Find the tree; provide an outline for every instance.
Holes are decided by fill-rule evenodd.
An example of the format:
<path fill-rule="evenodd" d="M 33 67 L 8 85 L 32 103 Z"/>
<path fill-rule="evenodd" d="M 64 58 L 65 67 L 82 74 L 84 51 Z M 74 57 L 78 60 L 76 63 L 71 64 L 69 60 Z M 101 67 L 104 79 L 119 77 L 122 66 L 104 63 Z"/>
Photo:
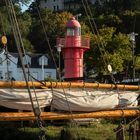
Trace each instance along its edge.
<path fill-rule="evenodd" d="M 46 39 L 48 39 L 51 46 L 54 47 L 56 44 L 56 40 L 57 36 L 62 37 L 60 36 L 64 36 L 64 30 L 66 22 L 72 15 L 72 14 L 67 12 L 57 13 L 52 12 L 51 10 L 41 9 L 40 13 L 41 15 L 41 20 L 40 22 L 40 18 L 36 16 L 33 20 L 33 24 L 32 29 L 30 35 L 30 39 L 35 48 L 36 51 L 41 53 L 42 52 L 49 52 L 49 45 Z M 46 35 L 48 36 L 45 36 L 45 32 L 46 32 Z M 43 27 L 42 25 L 43 22 Z M 44 25 L 44 29 L 43 28 Z M 45 29 L 45 31 L 43 30 Z M 37 36 L 34 36 L 35 35 Z"/>
<path fill-rule="evenodd" d="M 13 29 L 11 21 L 9 17 L 9 13 L 12 13 L 9 8 L 4 5 L 3 4 L 0 8 L 0 33 L 2 34 L 6 34 L 6 35 L 8 38 L 8 50 L 12 52 L 17 52 L 15 41 L 14 34 L 13 35 L 13 30 L 11 29 Z M 28 35 L 30 30 L 31 24 L 31 19 L 30 15 L 26 12 L 22 13 L 21 10 L 20 5 L 16 5 L 18 4 L 14 5 L 14 9 L 16 14 L 16 16 L 18 23 L 21 35 L 22 35 L 22 38 L 24 43 L 25 51 L 27 47 L 28 49 L 28 51 L 33 51 L 32 46 L 28 39 L 27 38 Z"/>
<path fill-rule="evenodd" d="M 1 7 L 0 10 L 0 34 L 3 35 L 4 33 L 8 33 L 9 34 L 11 30 L 10 26 L 9 25 L 8 15 L 6 11 L 6 8 L 5 7 Z"/>
<path fill-rule="evenodd" d="M 123 11 L 129 10 L 134 11 L 140 10 L 140 1 L 138 0 L 118 0 L 120 1 L 116 0 L 104 0 L 103 3 L 102 7 L 100 9 L 102 10 L 99 10 L 103 12 L 101 13 L 104 13 L 108 14 L 113 13 L 117 14 Z"/>
<path fill-rule="evenodd" d="M 94 34 L 91 41 L 92 43 L 91 47 L 91 51 L 88 52 L 86 59 L 87 63 L 87 67 L 89 67 L 89 69 L 94 69 L 95 72 L 99 74 L 100 73 L 104 74 L 108 74 L 107 65 L 109 64 L 112 66 L 113 70 L 113 72 L 120 72 L 124 71 L 127 67 L 127 63 L 131 61 L 132 59 L 131 47 L 129 39 L 129 36 L 121 33 L 115 34 L 116 29 L 112 27 L 104 27 L 101 29 L 99 29 L 99 35 Z"/>
<path fill-rule="evenodd" d="M 135 57 L 135 68 L 136 70 L 140 70 L 140 56 L 136 56 L 138 57 Z"/>

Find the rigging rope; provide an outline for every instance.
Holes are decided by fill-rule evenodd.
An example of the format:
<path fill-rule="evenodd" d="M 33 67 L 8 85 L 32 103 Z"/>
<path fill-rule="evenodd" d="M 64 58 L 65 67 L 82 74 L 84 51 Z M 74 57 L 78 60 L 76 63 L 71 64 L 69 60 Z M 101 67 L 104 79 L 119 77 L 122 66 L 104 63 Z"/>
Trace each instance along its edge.
<path fill-rule="evenodd" d="M 51 55 L 56 68 L 61 84 L 61 87 L 63 91 L 67 104 L 67 106 L 68 106 L 72 121 L 72 122 L 76 124 L 77 127 L 77 124 L 73 117 L 73 114 L 71 109 L 70 106 L 67 96 L 67 95 L 63 86 L 61 77 L 60 68 L 58 71 L 57 67 L 56 62 L 54 58 L 54 56 L 52 52 L 51 46 L 46 32 L 45 26 L 42 19 L 40 12 L 40 11 L 37 4 L 36 3 L 36 7 L 39 18 L 42 26 L 46 41 L 47 41 Z M 77 132 L 78 137 L 79 135 L 77 130 Z"/>
<path fill-rule="evenodd" d="M 13 27 L 13 29 L 12 27 L 14 35 L 17 46 L 18 54 L 19 52 L 19 57 L 21 62 L 23 73 L 27 87 L 28 93 L 29 93 L 29 97 L 31 102 L 32 108 L 37 122 L 38 126 L 41 130 L 41 132 L 43 131 L 42 127 L 42 123 L 40 117 L 40 112 L 41 114 L 38 101 L 36 94 L 35 92 L 35 94 L 37 105 L 37 106 L 34 105 L 34 101 L 33 101 L 31 92 L 30 87 L 28 83 L 28 81 L 25 68 L 22 57 L 22 54 L 25 54 L 24 45 L 23 44 L 22 38 L 20 32 L 18 23 L 16 18 L 16 14 L 15 13 L 13 4 L 11 0 L 5 0 L 6 5 L 8 12 L 8 13 L 11 23 Z M 29 67 L 28 63 L 27 63 L 28 73 L 29 71 Z M 28 62 L 27 60 L 26 55 L 25 55 L 26 61 L 27 62 Z M 41 137 L 42 139 L 43 140 L 43 137 Z"/>
<path fill-rule="evenodd" d="M 38 120 L 37 118 L 38 124 L 40 123 L 39 117 Z M 21 46 L 23 46 L 23 42 L 21 42 Z M 38 116 L 39 116 L 39 114 L 37 115 L 37 113 L 34 113 Z M 21 36 L 19 35 L 20 40 L 21 38 Z M 28 81 L 26 77 L 25 79 L 27 81 Z M 41 123 L 39 126 L 43 127 L 40 125 L 42 125 Z M 25 71 L 24 74 L 26 75 Z M 20 50 L 19 52 L 21 53 Z M 24 67 L 22 68 L 24 69 Z M 48 43 L 49 43 L 49 42 L 48 41 Z M 22 58 L 22 57 L 21 56 L 21 58 Z M 23 71 L 24 71 L 25 70 L 23 70 Z M 29 89 L 30 91 L 30 88 Z"/>
<path fill-rule="evenodd" d="M 15 26 L 17 28 L 17 30 L 15 29 L 15 31 L 17 31 L 17 33 L 19 35 L 19 40 L 20 40 L 19 42 L 21 42 L 21 48 L 20 47 L 18 48 L 19 49 L 19 55 L 21 60 L 22 60 L 22 56 L 21 55 L 22 55 L 22 50 L 24 55 L 25 55 L 26 61 L 27 62 L 26 53 L 25 53 L 24 45 L 23 45 L 23 42 L 21 36 L 19 28 L 18 23 L 16 19 L 15 12 L 14 12 L 14 8 L 12 2 L 11 2 L 11 9 L 13 13 L 13 20 L 15 20 L 15 22 L 13 21 L 13 23 L 16 23 Z M 27 63 L 28 74 L 30 74 L 30 70 L 29 70 L 29 64 Z M 22 68 L 23 68 L 24 76 L 25 77 L 26 73 L 25 73 L 25 67 L 24 67 L 24 64 Z M 36 97 L 36 101 L 38 105 L 39 106 L 38 102 Z M 28 81 L 29 80 L 29 77 L 28 80 L 25 81 Z M 22 64 L 23 62 L 21 62 Z M 36 94 L 35 95 L 36 96 Z M 17 30 L 18 30 L 18 31 Z M 27 78 L 26 78 L 27 79 Z M 34 87 L 34 86 L 33 86 Z"/>
<path fill-rule="evenodd" d="M 57 68 L 56 62 L 54 58 L 54 56 L 52 52 L 51 46 L 48 38 L 44 24 L 41 16 L 40 11 L 36 3 L 36 7 L 39 18 L 44 32 L 46 41 L 47 41 L 51 55 L 54 63 L 57 71 L 59 75 L 60 83 L 61 81 L 61 86 L 63 90 L 63 92 L 65 95 L 66 100 L 68 104 L 69 110 L 71 113 L 72 114 L 68 101 L 68 99 L 67 99 L 65 91 L 63 86 L 62 83 L 60 74 Z"/>
<path fill-rule="evenodd" d="M 94 18 L 92 18 L 93 23 L 95 28 L 95 30 L 94 32 L 94 29 L 90 19 L 90 17 L 91 16 L 92 17 L 93 17 L 90 7 L 87 1 L 88 0 L 85 0 L 86 3 L 86 5 L 84 4 L 84 0 L 82 0 L 82 3 L 88 18 L 91 28 L 94 34 L 96 30 L 98 39 L 100 39 L 99 33 L 97 27 L 96 23 L 95 22 Z M 107 67 L 109 63 L 108 62 L 108 58 L 106 61 L 104 58 L 104 54 L 107 55 L 105 49 L 105 48 L 102 41 L 100 41 L 101 43 L 102 48 L 101 50 L 99 43 L 98 46 L 99 50 L 101 53 L 101 55 L 103 59 L 104 65 L 105 63 L 105 68 L 103 69 L 107 68 Z M 110 73 L 109 73 L 113 82 L 116 86 L 117 90 L 116 88 L 118 95 L 118 101 L 120 97 L 119 91 L 117 87 L 117 85 L 114 77 L 111 71 Z M 86 7 L 87 4 L 87 9 Z M 89 16 L 89 15 L 89 14 L 91 15 Z"/>
<path fill-rule="evenodd" d="M 92 13 L 91 11 L 88 3 L 87 0 L 85 0 L 86 3 L 88 8 L 88 11 L 87 10 L 85 4 L 84 4 L 84 0 L 82 0 L 82 3 L 88 18 L 93 33 L 96 33 L 94 32 L 93 27 L 91 21 L 90 21 L 90 16 L 92 16 Z M 103 58 L 103 53 L 105 54 L 106 52 L 105 52 L 105 49 L 103 43 L 101 42 L 101 44 L 103 48 L 103 50 L 101 50 L 98 44 L 99 49 Z M 97 29 L 96 23 L 95 23 L 94 18 L 92 18 L 95 29 L 95 30 L 97 33 L 98 38 L 101 39 L 99 38 L 99 33 Z M 114 84 L 116 84 L 115 79 L 112 73 L 110 73 L 110 76 L 111 76 L 113 82 L 114 82 Z M 105 61 L 104 58 L 103 61 L 107 67 L 107 64 L 110 64 Z M 134 25 L 133 28 L 135 28 L 136 17 L 135 17 Z M 88 11 L 89 11 L 90 14 L 90 16 L 88 15 Z M 119 98 L 119 94 L 118 94 L 118 98 Z M 140 115 L 138 116 L 139 119 Z M 104 52 L 102 53 L 102 51 Z M 120 130 L 119 131 L 120 131 Z M 117 132 L 116 133 L 117 133 Z"/>
<path fill-rule="evenodd" d="M 112 82 L 115 84 L 116 84 L 116 82 L 115 79 L 113 75 L 112 72 L 109 71 L 107 68 L 109 64 L 109 60 L 106 58 L 106 61 L 104 57 L 105 54 L 107 56 L 107 54 L 105 50 L 105 48 L 103 42 L 100 40 L 100 34 L 99 34 L 99 31 L 98 32 L 97 25 L 96 25 L 94 18 L 90 18 L 90 17 L 93 17 L 92 13 L 88 3 L 87 0 L 85 0 L 86 3 L 86 5 L 85 5 L 84 0 L 82 0 L 82 5 L 83 5 L 85 12 L 88 18 L 88 19 L 91 29 L 94 34 L 97 34 L 97 36 L 100 42 L 100 44 L 99 44 L 99 42 L 97 43 L 98 48 L 101 54 L 101 56 L 104 63 L 106 65 L 104 66 L 104 70 L 106 70 L 106 69 L 109 71 L 109 75 L 111 76 Z M 94 30 L 93 25 L 94 25 L 95 28 L 95 30 Z M 92 19 L 92 22 L 91 22 L 91 19 Z M 92 22 L 93 22 L 93 25 L 92 25 Z M 100 47 L 100 45 L 103 47 Z M 87 5 L 87 6 L 86 5 Z"/>
<path fill-rule="evenodd" d="M 8 55 L 8 51 L 7 46 L 6 44 L 4 48 L 2 48 L 4 53 L 5 53 L 6 58 L 1 62 L 1 64 L 5 61 L 6 61 L 7 67 L 7 75 L 4 75 L 8 77 L 6 77 L 8 81 L 9 80 L 10 80 L 9 65 Z M 0 18 L 2 26 L 3 34 L 4 36 L 6 33 L 4 29 L 4 27 L 2 14 L 0 11 Z"/>

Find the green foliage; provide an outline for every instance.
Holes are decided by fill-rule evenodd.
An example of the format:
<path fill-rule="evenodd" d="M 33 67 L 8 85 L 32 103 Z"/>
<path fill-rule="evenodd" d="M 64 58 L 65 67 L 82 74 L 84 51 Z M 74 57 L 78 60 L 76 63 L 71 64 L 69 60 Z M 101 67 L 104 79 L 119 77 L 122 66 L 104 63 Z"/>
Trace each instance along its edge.
<path fill-rule="evenodd" d="M 136 56 L 138 57 L 135 57 L 135 65 L 134 63 L 135 69 L 136 69 L 140 70 L 140 56 Z"/>
<path fill-rule="evenodd" d="M 28 39 L 24 38 L 22 39 L 23 41 L 23 43 L 26 51 L 29 52 L 34 52 L 35 51 L 31 43 Z"/>
<path fill-rule="evenodd" d="M 129 39 L 129 35 L 124 34 L 120 33 L 119 34 L 114 36 L 112 44 L 113 48 L 114 48 L 115 52 L 118 52 L 122 59 L 128 61 L 130 61 L 132 59 L 132 55 L 131 46 Z"/>
<path fill-rule="evenodd" d="M 123 60 L 121 56 L 120 55 L 120 54 L 115 53 L 111 55 L 110 56 L 110 63 L 114 72 L 122 72 L 124 70 L 123 67 Z"/>
<path fill-rule="evenodd" d="M 106 15 L 102 14 L 98 16 L 100 17 L 97 18 L 97 23 L 99 27 L 104 25 L 105 26 L 114 27 L 118 27 L 122 22 L 122 21 L 118 15 L 112 14 L 110 14 Z"/>
<path fill-rule="evenodd" d="M 36 51 L 41 53 L 42 52 L 50 52 L 47 40 L 45 39 L 48 39 L 51 46 L 54 47 L 56 44 L 56 40 L 57 36 L 62 37 L 60 36 L 64 36 L 65 30 L 65 25 L 68 20 L 69 20 L 72 15 L 68 12 L 56 13 L 54 13 L 50 10 L 41 10 L 41 17 L 42 23 L 41 22 L 39 17 L 35 17 L 33 21 L 32 31 L 31 31 L 30 35 L 30 39 L 35 48 Z M 48 38 L 46 38 L 45 34 L 46 31 L 47 37 Z M 43 23 L 44 27 L 44 30 L 42 24 Z M 45 32 L 44 31 L 45 28 Z M 37 36 L 34 36 L 35 35 Z"/>
<path fill-rule="evenodd" d="M 129 10 L 134 10 L 132 11 L 136 10 L 140 10 L 140 1 L 138 0 L 118 0 L 120 1 L 116 0 L 110 0 L 106 1 L 107 0 L 103 1 L 103 7 L 101 7 L 102 12 L 107 13 L 107 14 L 112 12 L 113 13 L 118 13 L 122 11 Z"/>
<path fill-rule="evenodd" d="M 94 35 L 91 41 L 92 43 L 91 50 L 93 51 L 88 52 L 89 56 L 93 58 L 90 63 L 89 61 L 87 64 L 87 68 L 89 64 L 90 68 L 91 68 L 91 62 L 93 63 L 93 65 L 92 69 L 95 69 L 97 73 L 100 73 L 107 74 L 107 67 L 108 64 L 112 65 L 113 71 L 116 72 L 122 72 L 125 68 L 126 70 L 127 65 L 124 65 L 128 63 L 127 62 L 131 61 L 132 57 L 130 41 L 129 40 L 129 36 L 121 33 L 116 34 L 116 29 L 112 27 L 103 27 L 103 28 L 99 30 L 99 34 L 98 35 Z M 104 69 L 105 67 L 106 69 Z"/>
<path fill-rule="evenodd" d="M 5 34 L 3 33 L 9 34 L 11 31 L 10 24 L 8 19 L 8 15 L 6 7 L 0 7 L 0 34 Z"/>
<path fill-rule="evenodd" d="M 31 26 L 32 22 L 31 15 L 30 17 L 29 13 L 25 12 L 23 13 L 21 13 L 18 17 L 18 21 L 19 25 L 22 35 L 22 36 L 27 37 L 30 31 Z"/>
<path fill-rule="evenodd" d="M 80 124 L 76 126 L 70 125 L 59 126 L 49 125 L 46 122 L 46 127 L 44 127 L 45 133 L 45 138 L 48 140 L 116 140 L 116 134 L 114 131 L 118 126 L 120 123 L 122 119 L 101 119 L 101 120 L 96 122 L 96 121 L 91 124 L 86 124 L 85 126 L 81 125 Z M 32 126 L 33 127 L 29 127 L 29 122 L 22 122 L 22 125 L 24 125 L 24 127 L 21 127 L 21 122 L 1 122 L 0 125 L 1 125 L 0 132 L 0 136 L 2 140 L 9 140 L 14 139 L 23 140 L 27 139 L 28 140 L 37 140 L 39 139 L 40 129 Z M 134 118 L 132 119 L 128 118 L 130 119 L 126 120 L 125 130 L 127 130 L 129 129 L 129 122 L 131 122 Z M 127 140 L 131 137 L 128 137 L 129 133 L 126 131 L 125 132 L 125 136 L 126 140 Z M 131 125 L 135 125 L 135 122 L 134 124 Z M 58 122 L 59 124 L 61 123 L 59 122 Z"/>
<path fill-rule="evenodd" d="M 20 8 L 19 5 L 15 5 L 14 8 L 18 22 L 19 27 L 21 35 L 22 35 L 22 37 L 24 44 L 26 50 L 27 48 L 27 51 L 33 52 L 33 49 L 31 44 L 29 40 L 28 38 L 27 40 L 28 35 L 30 31 L 31 25 L 31 21 L 32 21 L 30 16 L 29 13 L 22 13 Z M 8 9 L 8 7 L 3 6 L 1 7 L 0 8 L 0 33 L 2 34 L 6 34 L 6 35 L 8 38 L 8 50 L 14 52 L 16 52 L 17 51 L 16 46 L 13 35 L 13 30 L 12 30 L 13 28 L 10 20 L 8 14 L 8 12 L 12 12 Z"/>

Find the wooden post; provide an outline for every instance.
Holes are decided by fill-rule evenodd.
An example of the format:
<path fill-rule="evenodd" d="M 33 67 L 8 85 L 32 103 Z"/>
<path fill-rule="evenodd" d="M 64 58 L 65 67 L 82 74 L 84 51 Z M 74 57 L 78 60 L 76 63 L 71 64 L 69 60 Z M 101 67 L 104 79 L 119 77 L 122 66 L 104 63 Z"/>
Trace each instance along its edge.
<path fill-rule="evenodd" d="M 134 128 L 131 123 L 129 126 L 128 132 L 129 134 L 129 140 L 134 140 Z"/>
<path fill-rule="evenodd" d="M 116 140 L 125 140 L 124 129 L 123 124 L 119 124 L 117 128 L 115 129 L 116 135 Z"/>
<path fill-rule="evenodd" d="M 137 122 L 136 135 L 136 140 L 139 140 L 140 138 L 140 117 Z"/>

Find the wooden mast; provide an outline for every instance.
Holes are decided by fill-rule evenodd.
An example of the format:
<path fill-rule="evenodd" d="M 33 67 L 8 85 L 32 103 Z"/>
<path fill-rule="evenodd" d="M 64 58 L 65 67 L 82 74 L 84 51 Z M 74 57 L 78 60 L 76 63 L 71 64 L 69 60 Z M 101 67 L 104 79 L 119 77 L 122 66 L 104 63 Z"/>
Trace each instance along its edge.
<path fill-rule="evenodd" d="M 74 114 L 66 113 L 60 113 L 46 112 L 42 112 L 41 115 L 41 119 L 44 120 L 62 120 L 71 119 L 88 118 L 111 118 L 128 117 L 135 117 L 140 115 L 140 110 L 136 109 L 137 110 L 115 110 L 105 111 L 101 111 L 89 113 L 72 113 Z M 32 112 L 20 112 L 12 113 L 14 112 L 10 112 L 8 113 L 0 113 L 0 121 L 22 121 L 31 120 L 35 120 L 34 113 Z"/>
<path fill-rule="evenodd" d="M 140 88 L 140 86 L 134 85 L 127 85 L 123 84 L 125 85 L 120 84 L 114 85 L 116 84 L 108 84 L 92 83 L 86 83 L 78 82 L 80 83 L 76 82 L 41 82 L 43 83 L 39 82 L 28 82 L 30 87 L 42 88 L 42 87 L 47 88 L 51 88 L 49 87 L 56 88 L 84 88 L 82 87 L 87 88 L 92 88 L 107 89 L 114 89 L 118 88 L 116 89 L 127 90 L 139 90 Z M 27 87 L 26 82 L 22 81 L 11 81 L 13 82 L 0 81 L 0 88 L 7 88 L 11 87 L 16 88 L 23 88 Z"/>

